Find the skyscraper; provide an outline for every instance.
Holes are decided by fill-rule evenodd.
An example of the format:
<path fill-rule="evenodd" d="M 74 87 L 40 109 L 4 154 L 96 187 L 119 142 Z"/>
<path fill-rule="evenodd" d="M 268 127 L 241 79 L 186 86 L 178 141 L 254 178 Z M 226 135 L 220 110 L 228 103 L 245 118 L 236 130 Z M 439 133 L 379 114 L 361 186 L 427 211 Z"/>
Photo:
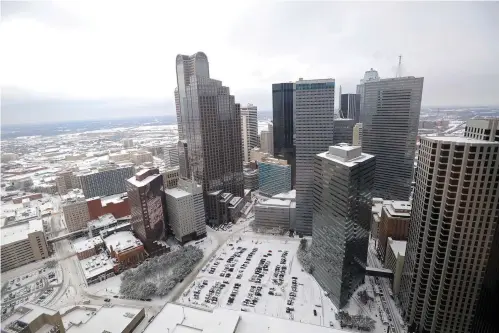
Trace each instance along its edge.
<path fill-rule="evenodd" d="M 157 242 L 165 239 L 165 224 L 164 207 L 163 178 L 158 169 L 145 169 L 136 173 L 136 175 L 127 180 L 126 184 L 131 211 L 131 224 L 133 229 L 144 244 L 149 253 L 158 253 L 166 249 L 162 242 Z"/>
<path fill-rule="evenodd" d="M 358 123 L 354 125 L 353 132 L 353 139 L 352 137 L 353 145 L 356 146 L 362 146 L 362 130 L 363 128 L 362 123 Z"/>
<path fill-rule="evenodd" d="M 274 153 L 275 157 L 283 158 L 287 160 L 292 169 L 292 186 L 295 186 L 296 166 L 295 159 L 294 134 L 294 122 L 293 95 L 294 85 L 291 81 L 290 83 L 282 83 L 272 84 L 273 116 L 273 139 Z"/>
<path fill-rule="evenodd" d="M 340 94 L 340 118 L 346 119 L 344 118 L 354 119 L 356 124 L 359 122 L 360 112 L 360 94 Z"/>
<path fill-rule="evenodd" d="M 313 201 L 313 229 L 312 256 L 313 274 L 319 283 L 328 293 L 334 304 L 341 309 L 345 305 L 358 286 L 364 282 L 368 248 L 372 197 L 371 192 L 373 185 L 376 160 L 374 156 L 362 153 L 360 147 L 355 147 L 344 144 L 329 147 L 328 151 L 317 155 L 314 162 Z"/>
<path fill-rule="evenodd" d="M 258 146 L 258 129 L 257 106 L 249 104 L 245 107 L 241 107 L 241 119 L 242 137 L 243 157 L 245 162 L 250 162 L 250 150 Z"/>
<path fill-rule="evenodd" d="M 489 118 L 487 119 L 472 119 L 468 120 L 465 129 L 464 137 L 474 138 L 482 140 L 499 142 L 499 118 Z"/>
<path fill-rule="evenodd" d="M 470 332 L 481 290 L 484 285 L 497 285 L 497 263 L 495 275 L 486 275 L 493 280 L 484 280 L 486 269 L 491 258 L 495 232 L 498 226 L 499 194 L 499 143 L 460 137 L 425 137 L 420 140 L 418 165 L 407 248 L 402 278 L 400 296 L 403 312 L 411 330 L 415 332 Z"/>
<path fill-rule="evenodd" d="M 360 120 L 363 125 L 362 151 L 377 156 L 375 184 L 373 196 L 391 200 L 408 200 L 411 192 L 411 184 L 413 179 L 414 161 L 421 103 L 423 84 L 423 78 L 407 77 L 375 80 L 363 82 L 363 91 Z"/>
<path fill-rule="evenodd" d="M 354 119 L 342 118 L 335 118 L 334 121 L 334 126 L 333 133 L 334 131 L 333 139 L 334 139 L 332 144 L 347 143 L 352 145 L 353 141 L 353 130 L 355 123 Z"/>
<path fill-rule="evenodd" d="M 182 177 L 186 175 L 194 177 L 195 181 L 202 185 L 206 205 L 206 197 L 209 192 L 220 190 L 242 197 L 244 193 L 242 164 L 243 160 L 242 150 L 240 108 L 235 105 L 234 96 L 230 95 L 229 88 L 222 85 L 221 81 L 214 80 L 209 77 L 209 68 L 207 56 L 202 51 L 191 56 L 178 55 L 176 59 L 177 79 L 181 120 L 185 141 L 182 145 L 184 149 L 179 150 L 180 173 Z M 187 165 L 189 173 L 182 169 Z M 187 152 L 187 158 L 184 157 L 182 151 Z"/>
<path fill-rule="evenodd" d="M 329 146 L 333 144 L 334 112 L 335 79 L 305 80 L 301 79 L 294 84 L 294 108 L 295 120 L 296 174 L 300 176 L 296 178 L 296 230 L 299 234 L 308 235 L 312 235 L 312 213 L 313 191 L 313 165 L 315 155 L 327 150 Z"/>
<path fill-rule="evenodd" d="M 273 155 L 273 126 L 272 124 L 268 124 L 268 129 L 266 130 L 262 130 L 260 134 L 260 147 L 262 152 L 267 153 L 271 155 Z"/>

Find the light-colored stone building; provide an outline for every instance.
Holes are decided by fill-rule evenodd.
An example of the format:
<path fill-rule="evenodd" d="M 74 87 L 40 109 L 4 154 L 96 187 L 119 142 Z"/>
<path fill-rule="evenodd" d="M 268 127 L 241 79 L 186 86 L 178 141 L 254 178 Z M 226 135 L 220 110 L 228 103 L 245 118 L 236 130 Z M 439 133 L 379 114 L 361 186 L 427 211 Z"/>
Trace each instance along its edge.
<path fill-rule="evenodd" d="M 32 220 L 28 222 L 18 223 L 1 229 L 1 271 L 3 272 L 39 260 L 45 259 L 49 257 L 49 251 L 45 236 L 43 224 L 43 220 Z"/>

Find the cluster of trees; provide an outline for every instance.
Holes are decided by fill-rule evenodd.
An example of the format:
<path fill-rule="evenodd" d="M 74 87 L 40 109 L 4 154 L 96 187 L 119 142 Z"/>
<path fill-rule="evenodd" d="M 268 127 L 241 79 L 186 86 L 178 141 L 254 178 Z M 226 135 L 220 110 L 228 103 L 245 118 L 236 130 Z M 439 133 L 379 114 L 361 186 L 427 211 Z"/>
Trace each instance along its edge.
<path fill-rule="evenodd" d="M 139 299 L 147 298 L 155 295 L 160 296 L 165 296 L 174 288 L 177 283 L 181 281 L 188 275 L 203 256 L 203 252 L 198 248 L 191 246 L 186 246 L 174 252 L 151 258 L 134 269 L 128 270 L 122 273 L 121 280 L 120 293 L 130 298 Z"/>
<path fill-rule="evenodd" d="M 370 331 L 374 330 L 375 326 L 375 320 L 367 316 L 359 315 L 351 315 L 345 311 L 339 311 L 335 317 L 340 323 L 341 328 L 347 327 L 351 329 L 354 328 L 363 331 Z"/>
<path fill-rule="evenodd" d="M 300 240 L 300 244 L 297 253 L 297 257 L 302 266 L 303 266 L 304 270 L 310 274 L 312 274 L 314 269 L 313 267 L 312 260 L 312 254 L 310 249 L 308 245 L 307 239 L 303 238 Z"/>
<path fill-rule="evenodd" d="M 50 259 L 52 260 L 48 260 L 45 264 L 46 267 L 49 268 L 55 268 L 57 265 L 57 261 L 54 259 Z"/>

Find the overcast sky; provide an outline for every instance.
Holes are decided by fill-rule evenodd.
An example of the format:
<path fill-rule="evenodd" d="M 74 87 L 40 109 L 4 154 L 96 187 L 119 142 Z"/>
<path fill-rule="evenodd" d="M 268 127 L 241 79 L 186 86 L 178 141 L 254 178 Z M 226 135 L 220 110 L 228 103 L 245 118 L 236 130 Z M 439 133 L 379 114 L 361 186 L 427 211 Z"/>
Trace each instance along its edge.
<path fill-rule="evenodd" d="M 271 110 L 271 84 L 304 78 L 309 79 L 333 77 L 345 92 L 352 92 L 366 70 L 372 67 L 378 70 L 381 77 L 391 77 L 395 75 L 399 53 L 403 55 L 403 75 L 425 76 L 423 105 L 432 106 L 460 105 L 499 105 L 499 3 L 430 2 L 426 3 L 364 3 L 264 2 L 172 1 L 158 1 L 112 2 L 86 1 L 41 2 L 1 2 L 1 48 L 2 124 L 122 117 L 126 116 L 174 114 L 173 91 L 176 85 L 175 56 L 203 51 L 208 55 L 211 76 L 230 87 L 238 102 L 256 104 L 260 110 Z"/>

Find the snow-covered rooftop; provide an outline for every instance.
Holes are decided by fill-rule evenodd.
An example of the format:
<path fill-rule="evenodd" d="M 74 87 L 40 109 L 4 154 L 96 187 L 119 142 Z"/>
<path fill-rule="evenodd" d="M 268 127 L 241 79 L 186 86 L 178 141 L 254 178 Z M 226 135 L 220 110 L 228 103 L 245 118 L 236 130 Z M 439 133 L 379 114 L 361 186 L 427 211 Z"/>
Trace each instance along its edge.
<path fill-rule="evenodd" d="M 330 146 L 328 151 L 321 153 L 317 154 L 317 156 L 321 157 L 345 166 L 350 168 L 354 166 L 358 163 L 363 162 L 369 159 L 374 157 L 373 155 L 362 153 L 361 147 L 357 146 L 351 146 L 347 144 L 341 143 L 334 146 Z"/>
<path fill-rule="evenodd" d="M 153 174 L 141 180 L 137 180 L 135 175 L 127 180 L 130 183 L 137 187 L 141 187 L 144 186 L 152 181 L 158 177 L 162 176 L 160 175 L 162 174 Z M 143 171 L 149 171 L 148 169 L 144 169 Z"/>
<path fill-rule="evenodd" d="M 213 333 L 231 333 L 278 332 L 295 333 L 311 332 L 318 333 L 345 333 L 345 331 L 273 317 L 258 314 L 250 312 L 246 312 L 217 308 L 212 311 L 204 310 L 188 306 L 184 306 L 172 303 L 168 303 L 155 318 L 144 331 L 144 333 L 169 332 L 171 333 L 184 332 Z"/>
<path fill-rule="evenodd" d="M 109 271 L 113 271 L 113 263 L 110 257 L 104 254 L 100 254 L 81 260 L 80 263 L 86 279 L 88 280 L 99 275 Z"/>
<path fill-rule="evenodd" d="M 93 248 L 103 243 L 102 237 L 98 236 L 88 239 L 78 239 L 73 242 L 73 247 L 76 253 L 80 253 Z"/>
<path fill-rule="evenodd" d="M 427 136 L 423 138 L 426 139 L 430 141 L 439 141 L 451 143 L 468 143 L 473 144 L 494 145 L 498 145 L 498 142 L 494 142 L 476 139 L 471 138 L 467 137 L 462 137 L 448 136 L 450 137 L 442 136 L 435 136 L 429 137 Z"/>
<path fill-rule="evenodd" d="M 32 220 L 28 222 L 15 224 L 11 226 L 5 227 L 1 229 L 1 237 L 2 241 L 1 242 L 2 246 L 5 245 L 21 241 L 28 239 L 28 234 L 34 232 L 40 231 L 43 232 L 43 220 Z"/>
<path fill-rule="evenodd" d="M 117 222 L 116 218 L 111 214 L 109 213 L 99 217 L 96 219 L 92 220 L 87 223 L 88 227 L 94 229 L 104 227 L 115 223 Z"/>
<path fill-rule="evenodd" d="M 128 231 L 120 231 L 109 236 L 104 239 L 105 244 L 107 249 L 111 252 L 111 247 L 116 252 L 120 252 L 128 250 L 143 245 L 141 241 L 134 236 L 132 232 Z"/>
<path fill-rule="evenodd" d="M 178 188 L 173 188 L 169 189 L 165 189 L 165 194 L 170 196 L 176 199 L 182 198 L 190 195 L 190 193 L 182 189 Z"/>
<path fill-rule="evenodd" d="M 4 320 L 3 319 L 1 324 L 2 332 L 8 332 L 6 333 L 14 332 L 18 332 L 20 331 L 8 329 L 8 326 L 12 323 L 19 320 L 24 323 L 29 324 L 41 315 L 46 314 L 51 316 L 56 315 L 57 311 L 34 304 L 30 303 L 25 303 L 27 304 L 22 305 L 17 308 L 13 314 Z"/>
<path fill-rule="evenodd" d="M 296 190 L 294 189 L 287 192 L 280 193 L 273 196 L 272 198 L 279 199 L 284 199 L 295 200 L 296 198 Z"/>
<path fill-rule="evenodd" d="M 390 236 L 388 239 L 388 243 L 390 247 L 391 247 L 393 252 L 396 256 L 398 255 L 405 256 L 407 241 L 401 241 L 393 240 Z"/>
<path fill-rule="evenodd" d="M 64 327 L 68 333 L 104 332 L 113 333 L 118 333 L 125 332 L 127 328 L 137 316 L 144 316 L 144 312 L 143 309 L 134 307 L 127 307 L 113 304 L 115 305 L 109 306 L 83 305 L 78 305 L 67 310 L 61 314 Z"/>
<path fill-rule="evenodd" d="M 412 205 L 409 201 L 392 201 L 388 204 L 383 205 L 387 211 L 391 216 L 406 217 L 410 217 L 411 213 L 411 209 Z"/>
<path fill-rule="evenodd" d="M 289 207 L 291 203 L 291 200 L 284 200 L 272 198 L 267 200 L 266 200 L 261 203 L 256 204 L 258 205 L 267 206 L 274 206 Z"/>

